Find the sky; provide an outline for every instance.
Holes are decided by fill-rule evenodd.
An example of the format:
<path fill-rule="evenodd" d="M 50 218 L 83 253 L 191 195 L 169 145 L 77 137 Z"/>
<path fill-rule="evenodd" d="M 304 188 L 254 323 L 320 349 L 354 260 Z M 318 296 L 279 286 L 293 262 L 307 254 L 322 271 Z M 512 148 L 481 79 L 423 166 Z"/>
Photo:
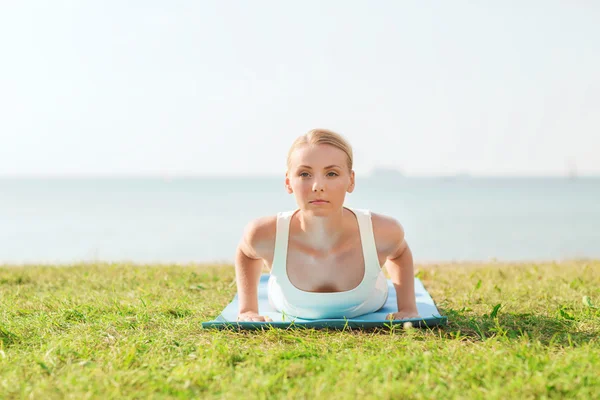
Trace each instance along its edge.
<path fill-rule="evenodd" d="M 295 138 L 313 128 L 328 128 L 345 136 L 353 147 L 356 174 L 369 174 L 376 167 L 395 168 L 410 176 L 467 174 L 476 175 L 565 175 L 571 169 L 582 175 L 600 175 L 600 3 L 593 1 L 514 1 L 492 2 L 452 1 L 303 1 L 187 1 L 57 1 L 1 2 L 0 7 L 0 176 L 191 176 L 259 176 L 284 174 L 287 151 Z"/>

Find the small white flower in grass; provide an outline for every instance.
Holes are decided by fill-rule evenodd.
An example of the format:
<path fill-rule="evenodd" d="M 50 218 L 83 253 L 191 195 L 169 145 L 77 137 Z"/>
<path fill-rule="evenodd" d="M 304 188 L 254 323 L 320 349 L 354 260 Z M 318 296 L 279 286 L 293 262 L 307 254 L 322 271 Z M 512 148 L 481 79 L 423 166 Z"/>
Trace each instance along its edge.
<path fill-rule="evenodd" d="M 103 340 L 106 343 L 110 345 L 116 342 L 116 340 L 115 336 L 111 335 L 110 333 L 106 332 L 104 337 Z"/>
<path fill-rule="evenodd" d="M 403 324 L 403 328 L 408 330 L 409 329 L 413 328 L 413 326 L 412 322 L 408 321 Z"/>

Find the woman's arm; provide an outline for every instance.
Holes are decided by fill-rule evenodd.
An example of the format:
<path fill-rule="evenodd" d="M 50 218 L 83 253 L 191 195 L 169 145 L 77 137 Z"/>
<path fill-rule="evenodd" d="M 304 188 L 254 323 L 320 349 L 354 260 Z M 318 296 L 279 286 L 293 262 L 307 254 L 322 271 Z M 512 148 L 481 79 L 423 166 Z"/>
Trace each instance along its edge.
<path fill-rule="evenodd" d="M 402 319 L 418 317 L 414 285 L 414 270 L 412 253 L 406 241 L 403 239 L 396 253 L 387 259 L 384 265 L 387 269 L 396 291 L 398 312 L 391 314 L 387 319 Z"/>
<path fill-rule="evenodd" d="M 243 321 L 271 321 L 270 317 L 265 317 L 258 315 L 258 286 L 263 265 L 263 258 L 257 253 L 257 247 L 261 247 L 262 235 L 264 228 L 264 224 L 268 222 L 264 219 L 259 219 L 251 222 L 246 226 L 243 236 L 236 250 L 235 265 L 236 280 L 239 304 L 238 320 Z"/>
<path fill-rule="evenodd" d="M 405 234 L 402 226 L 396 219 L 380 214 L 376 214 L 372 213 L 373 224 L 377 247 L 379 254 L 386 254 L 386 260 L 384 265 L 390 276 L 396 292 L 398 312 L 388 315 L 388 319 L 401 319 L 418 317 L 418 312 L 416 302 L 414 284 L 414 270 L 412 253 L 405 239 Z"/>

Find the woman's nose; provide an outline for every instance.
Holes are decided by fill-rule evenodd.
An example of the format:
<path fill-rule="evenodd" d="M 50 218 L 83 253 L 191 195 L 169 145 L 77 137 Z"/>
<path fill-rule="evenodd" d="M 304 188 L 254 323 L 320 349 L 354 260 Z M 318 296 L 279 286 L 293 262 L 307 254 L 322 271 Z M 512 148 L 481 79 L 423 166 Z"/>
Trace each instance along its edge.
<path fill-rule="evenodd" d="M 315 180 L 313 186 L 313 191 L 323 191 L 324 187 L 324 186 L 320 180 Z"/>

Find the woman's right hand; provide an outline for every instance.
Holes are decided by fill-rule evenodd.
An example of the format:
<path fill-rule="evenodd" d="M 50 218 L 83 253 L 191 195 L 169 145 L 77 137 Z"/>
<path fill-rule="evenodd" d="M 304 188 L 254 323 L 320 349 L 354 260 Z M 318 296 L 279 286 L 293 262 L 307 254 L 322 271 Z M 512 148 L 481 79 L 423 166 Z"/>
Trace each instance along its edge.
<path fill-rule="evenodd" d="M 253 312 L 243 312 L 245 313 L 240 313 L 237 318 L 237 321 L 249 321 L 268 322 L 272 322 L 271 318 L 267 316 L 262 316 L 257 313 Z"/>

